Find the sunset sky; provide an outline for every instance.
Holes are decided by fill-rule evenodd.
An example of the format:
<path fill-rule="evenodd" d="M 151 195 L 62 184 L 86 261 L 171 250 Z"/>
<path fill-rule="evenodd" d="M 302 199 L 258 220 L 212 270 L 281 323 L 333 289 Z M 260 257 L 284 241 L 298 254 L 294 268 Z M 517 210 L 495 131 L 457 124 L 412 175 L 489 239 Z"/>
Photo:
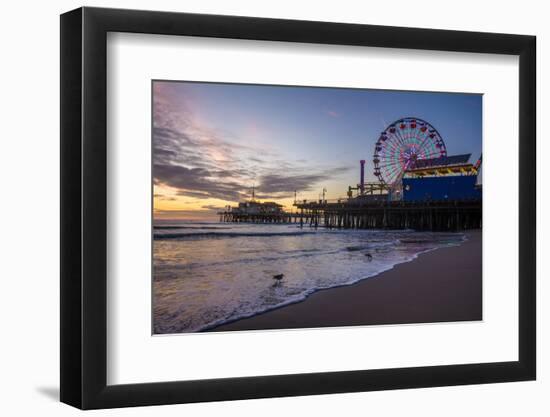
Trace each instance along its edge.
<path fill-rule="evenodd" d="M 153 155 L 154 219 L 178 219 L 197 220 L 214 219 L 216 211 L 250 198 L 253 184 L 256 191 L 256 198 L 262 201 L 276 201 L 291 211 L 296 189 L 299 199 L 317 199 L 323 188 L 327 189 L 326 199 L 345 197 L 349 185 L 355 186 L 359 180 L 359 159 L 366 159 L 366 181 L 374 181 L 372 159 L 375 143 L 384 127 L 396 120 L 408 116 L 421 118 L 432 124 L 443 137 L 449 155 L 471 153 L 471 162 L 475 162 L 481 153 L 482 123 L 482 96 L 469 94 L 402 92 L 380 90 L 346 89 L 161 81 L 153 81 Z"/>

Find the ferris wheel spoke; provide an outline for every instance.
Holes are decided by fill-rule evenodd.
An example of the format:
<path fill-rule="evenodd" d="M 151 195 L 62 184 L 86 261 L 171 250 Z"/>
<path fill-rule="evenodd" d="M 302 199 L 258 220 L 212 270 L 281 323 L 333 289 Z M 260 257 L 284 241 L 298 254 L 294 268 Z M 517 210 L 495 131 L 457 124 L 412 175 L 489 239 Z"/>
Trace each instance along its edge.
<path fill-rule="evenodd" d="M 402 143 L 403 139 L 401 135 L 401 131 L 400 124 L 404 121 L 396 121 L 392 126 L 393 126 L 395 130 L 392 134 L 393 135 L 394 135 L 400 143 L 401 141 Z"/>
<path fill-rule="evenodd" d="M 399 165 L 399 162 L 392 160 L 387 160 L 382 164 L 378 165 L 377 169 L 388 169 L 396 167 Z"/>
<path fill-rule="evenodd" d="M 406 140 L 404 136 L 403 135 L 404 132 L 401 132 L 401 131 L 400 127 L 399 130 L 396 130 L 397 136 L 399 137 L 401 145 L 402 144 L 406 144 Z"/>
<path fill-rule="evenodd" d="M 388 136 L 388 139 L 380 144 L 380 147 L 384 150 L 390 148 L 388 149 L 398 150 L 399 148 L 399 143 L 396 143 L 396 138 L 398 141 L 398 138 L 392 135 L 393 136 Z"/>
<path fill-rule="evenodd" d="M 398 154 L 400 150 L 399 149 L 399 148 L 392 144 L 387 145 L 389 146 L 384 147 L 380 153 L 381 156 L 388 156 L 396 154 Z"/>
<path fill-rule="evenodd" d="M 392 183 L 395 182 L 396 178 L 399 177 L 401 171 L 397 170 L 396 170 L 391 173 Z"/>
<path fill-rule="evenodd" d="M 388 145 L 389 148 L 394 151 L 399 152 L 400 149 L 402 145 L 401 143 L 396 143 L 393 141 L 391 141 Z"/>
<path fill-rule="evenodd" d="M 383 176 L 387 178 L 388 177 L 394 176 L 395 174 L 401 170 L 395 167 L 390 169 L 389 168 L 382 171 Z"/>
<path fill-rule="evenodd" d="M 396 176 L 398 171 L 396 170 L 390 170 L 386 171 L 387 175 L 385 176 L 391 181 L 389 182 L 393 182 L 393 181 Z"/>
<path fill-rule="evenodd" d="M 404 132 L 403 131 L 400 135 L 401 139 L 400 144 L 401 147 L 406 147 L 408 148 L 410 144 L 410 139 L 408 134 Z"/>
<path fill-rule="evenodd" d="M 421 145 L 421 146 L 425 146 L 423 145 L 425 144 L 427 140 L 432 139 L 431 137 L 430 139 L 429 132 L 424 139 Z M 427 131 L 428 133 L 428 130 Z"/>
<path fill-rule="evenodd" d="M 389 165 L 391 166 L 388 166 L 381 168 L 383 171 L 387 173 L 392 172 L 396 170 L 397 166 L 393 165 Z"/>
<path fill-rule="evenodd" d="M 401 146 L 401 141 L 399 137 L 395 134 L 390 134 L 389 136 L 388 134 L 388 139 L 382 144 L 386 147 L 395 148 L 393 149 L 399 148 L 400 144 Z"/>
<path fill-rule="evenodd" d="M 394 164 L 390 167 L 387 168 L 396 171 L 402 170 L 405 164 L 402 162 L 400 161 L 395 164 Z"/>
<path fill-rule="evenodd" d="M 390 149 L 385 149 L 384 151 L 380 153 L 380 158 L 385 159 L 392 159 L 397 157 L 401 154 L 401 150 L 397 148 L 388 148 Z"/>

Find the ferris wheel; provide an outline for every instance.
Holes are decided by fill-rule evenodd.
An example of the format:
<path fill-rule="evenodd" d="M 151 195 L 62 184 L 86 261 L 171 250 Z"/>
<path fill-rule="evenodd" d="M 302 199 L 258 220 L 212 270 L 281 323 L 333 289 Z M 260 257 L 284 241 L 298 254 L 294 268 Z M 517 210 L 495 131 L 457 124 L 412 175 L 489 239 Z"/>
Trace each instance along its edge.
<path fill-rule="evenodd" d="M 439 132 L 429 123 L 418 118 L 408 117 L 398 120 L 387 126 L 376 142 L 373 158 L 374 168 L 374 174 L 381 183 L 392 185 L 399 181 L 406 170 L 412 168 L 417 160 L 443 157 L 447 155 L 446 146 Z"/>

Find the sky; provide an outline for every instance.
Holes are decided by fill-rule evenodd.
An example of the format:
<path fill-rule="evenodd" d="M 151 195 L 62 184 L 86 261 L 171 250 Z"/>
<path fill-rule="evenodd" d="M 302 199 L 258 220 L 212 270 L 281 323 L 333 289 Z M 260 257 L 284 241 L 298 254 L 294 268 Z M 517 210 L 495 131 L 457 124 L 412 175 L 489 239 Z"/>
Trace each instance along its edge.
<path fill-rule="evenodd" d="M 359 159 L 366 159 L 366 181 L 379 181 L 373 174 L 373 155 L 376 142 L 385 128 L 396 120 L 406 117 L 418 117 L 435 127 L 445 142 L 448 155 L 472 153 L 470 162 L 474 163 L 480 157 L 482 146 L 482 95 L 450 93 L 256 85 L 169 81 L 152 81 L 153 109 L 152 118 L 154 206 L 154 219 L 206 220 L 215 218 L 216 212 L 228 205 L 235 206 L 238 202 L 250 199 L 253 186 L 257 200 L 278 202 L 291 212 L 295 190 L 298 199 L 316 200 L 325 187 L 327 199 L 345 198 L 349 185 L 356 186 L 359 181 Z"/>

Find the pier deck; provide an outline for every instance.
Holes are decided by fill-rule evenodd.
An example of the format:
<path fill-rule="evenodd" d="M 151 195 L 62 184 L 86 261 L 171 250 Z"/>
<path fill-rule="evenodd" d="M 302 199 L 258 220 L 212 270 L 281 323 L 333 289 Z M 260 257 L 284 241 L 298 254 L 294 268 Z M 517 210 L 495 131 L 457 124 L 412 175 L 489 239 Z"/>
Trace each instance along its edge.
<path fill-rule="evenodd" d="M 329 202 L 325 201 L 296 203 L 297 212 L 293 213 L 265 214 L 235 214 L 230 211 L 219 212 L 221 222 L 281 223 L 297 223 L 301 226 L 352 229 L 408 229 L 438 231 L 452 231 L 482 228 L 482 200 L 434 201 L 413 202 L 399 201 L 369 202 L 348 200 L 349 201 Z"/>

